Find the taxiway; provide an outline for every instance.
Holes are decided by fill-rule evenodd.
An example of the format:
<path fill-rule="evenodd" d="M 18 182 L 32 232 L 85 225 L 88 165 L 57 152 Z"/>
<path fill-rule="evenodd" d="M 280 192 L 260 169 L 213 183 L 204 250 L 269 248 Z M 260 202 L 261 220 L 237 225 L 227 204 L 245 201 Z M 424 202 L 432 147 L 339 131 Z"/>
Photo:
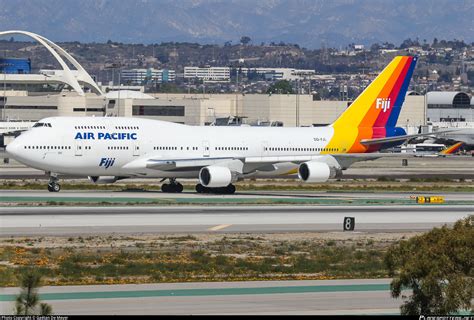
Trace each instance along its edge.
<path fill-rule="evenodd" d="M 216 282 L 130 285 L 120 285 L 44 287 L 40 289 L 41 299 L 52 305 L 54 312 L 58 314 L 114 314 L 118 315 L 135 314 L 330 314 L 399 314 L 400 299 L 391 298 L 389 290 L 390 279 L 368 279 L 366 280 L 324 280 L 290 281 Z M 15 295 L 19 292 L 19 288 L 0 288 L 0 310 L 5 314 L 11 313 Z"/>

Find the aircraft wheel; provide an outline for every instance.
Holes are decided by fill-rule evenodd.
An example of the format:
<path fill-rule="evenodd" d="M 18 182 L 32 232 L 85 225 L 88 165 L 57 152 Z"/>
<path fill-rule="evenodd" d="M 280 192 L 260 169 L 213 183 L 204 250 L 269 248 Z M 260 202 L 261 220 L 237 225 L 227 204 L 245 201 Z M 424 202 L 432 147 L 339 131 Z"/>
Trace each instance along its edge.
<path fill-rule="evenodd" d="M 204 193 L 205 187 L 201 184 L 197 184 L 195 187 L 196 192 L 199 193 Z"/>
<path fill-rule="evenodd" d="M 61 189 L 60 184 L 56 183 L 49 183 L 48 186 L 48 191 L 51 192 L 59 192 Z"/>
<path fill-rule="evenodd" d="M 229 194 L 234 194 L 236 190 L 235 186 L 233 184 L 229 184 L 226 188 L 226 193 Z"/>
<path fill-rule="evenodd" d="M 163 184 L 161 187 L 161 191 L 164 193 L 169 193 L 170 191 L 170 185 L 168 184 Z"/>
<path fill-rule="evenodd" d="M 54 192 L 59 192 L 61 189 L 60 185 L 58 183 L 54 183 L 56 184 L 53 184 L 53 188 Z"/>
<path fill-rule="evenodd" d="M 177 193 L 181 193 L 183 190 L 183 185 L 181 183 L 177 183 L 175 186 L 175 192 Z"/>

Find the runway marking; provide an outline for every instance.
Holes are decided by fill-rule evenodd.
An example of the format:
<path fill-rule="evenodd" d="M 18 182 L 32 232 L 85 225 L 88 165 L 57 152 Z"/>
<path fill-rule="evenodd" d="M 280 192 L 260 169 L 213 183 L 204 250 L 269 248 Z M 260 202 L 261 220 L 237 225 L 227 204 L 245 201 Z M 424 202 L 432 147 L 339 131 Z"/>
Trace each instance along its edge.
<path fill-rule="evenodd" d="M 220 224 L 222 225 L 218 225 L 214 227 L 208 229 L 208 231 L 216 231 L 221 230 L 228 227 L 232 225 L 233 224 Z"/>

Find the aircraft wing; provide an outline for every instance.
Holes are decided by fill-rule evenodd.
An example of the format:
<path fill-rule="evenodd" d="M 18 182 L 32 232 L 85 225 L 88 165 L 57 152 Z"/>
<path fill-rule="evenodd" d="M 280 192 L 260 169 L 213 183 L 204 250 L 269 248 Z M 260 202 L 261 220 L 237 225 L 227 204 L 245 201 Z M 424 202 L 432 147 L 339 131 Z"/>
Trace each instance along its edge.
<path fill-rule="evenodd" d="M 401 158 L 412 157 L 412 154 L 400 153 L 385 153 L 375 152 L 373 153 L 356 153 L 334 154 L 313 155 L 301 156 L 287 156 L 271 157 L 267 156 L 259 157 L 249 157 L 245 158 L 245 166 L 261 164 L 269 165 L 286 162 L 290 162 L 296 164 L 298 164 L 309 161 L 321 161 L 332 165 L 341 167 L 341 169 L 346 169 L 356 162 L 375 160 L 384 157 L 392 157 Z"/>
<path fill-rule="evenodd" d="M 232 170 L 241 173 L 243 172 L 244 159 L 240 159 L 236 157 L 218 157 L 212 158 L 210 157 L 194 158 L 164 159 L 151 157 L 153 158 L 144 158 L 135 160 L 123 166 L 123 169 L 134 170 L 136 175 L 145 175 L 144 169 L 150 169 L 164 171 L 199 171 L 201 168 L 213 165 L 219 165 L 227 167 Z"/>
<path fill-rule="evenodd" d="M 237 159 L 232 157 L 214 158 L 208 158 L 205 157 L 201 158 L 179 159 L 148 159 L 146 164 L 146 168 L 165 171 L 184 170 L 182 169 L 191 170 L 198 170 L 203 167 L 217 164 L 221 163 L 225 163 Z"/>
<path fill-rule="evenodd" d="M 440 138 L 448 139 L 458 141 L 463 141 L 465 144 L 470 145 L 474 145 L 474 128 L 458 128 L 458 130 L 449 132 L 448 133 L 441 136 Z"/>
<path fill-rule="evenodd" d="M 249 173 L 257 171 L 255 170 L 266 171 L 271 171 L 275 170 L 274 164 L 284 162 L 291 162 L 291 160 L 295 160 L 295 157 L 285 157 L 285 159 L 278 159 L 274 157 L 239 158 L 235 157 L 215 158 L 204 158 L 185 159 L 169 159 L 165 160 L 161 159 L 146 159 L 145 168 L 164 171 L 199 171 L 201 168 L 213 165 L 223 166 L 239 173 Z M 301 157 L 302 162 L 305 160 Z"/>
<path fill-rule="evenodd" d="M 151 158 L 143 159 L 138 159 L 124 166 L 124 168 L 131 169 L 135 169 L 137 175 L 140 175 L 143 169 L 150 169 L 164 171 L 199 171 L 201 168 L 213 165 L 224 166 L 236 172 L 245 174 L 257 171 L 272 171 L 275 169 L 274 165 L 281 163 L 292 163 L 296 165 L 305 162 L 314 160 L 324 162 L 343 169 L 347 169 L 351 165 L 356 162 L 374 160 L 383 157 L 409 157 L 413 156 L 409 154 L 391 153 L 354 153 L 352 154 L 344 154 L 302 155 L 268 156 L 239 158 L 235 157 L 220 157 L 212 158 L 208 157 L 198 158 L 170 159 Z"/>
<path fill-rule="evenodd" d="M 388 137 L 384 138 L 366 139 L 361 140 L 360 143 L 364 145 L 368 146 L 376 144 L 386 143 L 400 141 L 404 141 L 419 137 L 426 136 L 434 136 L 441 135 L 445 133 L 456 131 L 457 130 L 445 130 L 443 131 L 439 131 L 428 133 L 417 134 L 407 135 Z"/>

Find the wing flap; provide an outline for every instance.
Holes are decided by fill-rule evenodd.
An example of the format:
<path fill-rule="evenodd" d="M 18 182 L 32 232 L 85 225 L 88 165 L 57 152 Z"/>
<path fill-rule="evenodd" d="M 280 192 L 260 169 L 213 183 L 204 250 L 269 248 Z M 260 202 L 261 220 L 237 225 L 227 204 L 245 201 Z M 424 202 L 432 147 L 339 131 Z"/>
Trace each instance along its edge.
<path fill-rule="evenodd" d="M 291 162 L 300 162 L 309 161 L 313 159 L 315 157 L 321 157 L 318 155 L 319 156 L 304 155 L 306 156 L 296 155 L 288 155 L 284 156 L 272 156 L 250 157 L 246 157 L 245 159 L 245 163 L 270 163 Z"/>
<path fill-rule="evenodd" d="M 199 169 L 208 166 L 233 160 L 236 158 L 200 158 L 198 159 L 148 159 L 146 162 L 146 168 L 165 171 L 169 171 L 190 168 L 194 168 Z"/>

